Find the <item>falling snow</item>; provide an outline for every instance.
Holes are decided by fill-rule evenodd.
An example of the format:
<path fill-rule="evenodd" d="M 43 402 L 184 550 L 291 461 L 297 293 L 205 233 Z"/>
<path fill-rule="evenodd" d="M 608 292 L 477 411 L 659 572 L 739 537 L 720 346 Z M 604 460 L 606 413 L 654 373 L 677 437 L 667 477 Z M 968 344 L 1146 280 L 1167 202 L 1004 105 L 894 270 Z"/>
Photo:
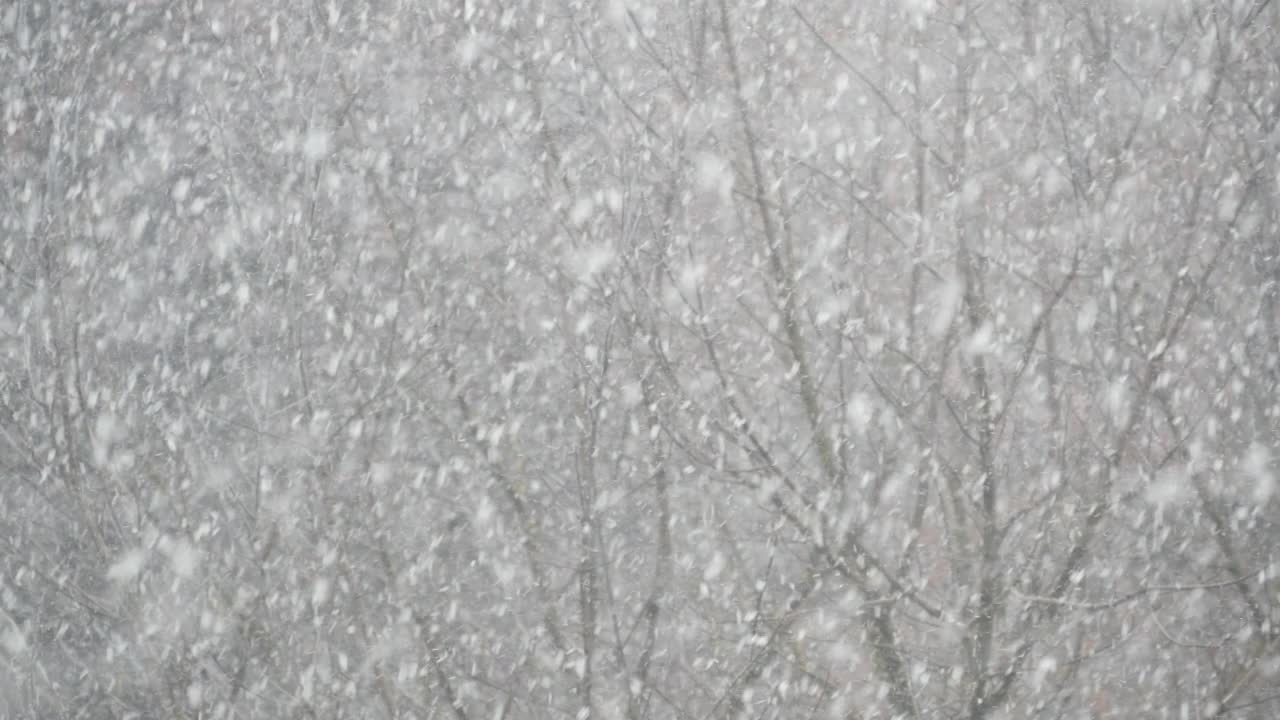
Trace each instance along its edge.
<path fill-rule="evenodd" d="M 1280 716 L 1280 3 L 1263 0 L 881 0 L 787 3 L 710 0 L 66 2 L 11 0 L 0 20 L 0 718 L 328 718 L 494 720 L 771 720 L 1260 719 Z"/>

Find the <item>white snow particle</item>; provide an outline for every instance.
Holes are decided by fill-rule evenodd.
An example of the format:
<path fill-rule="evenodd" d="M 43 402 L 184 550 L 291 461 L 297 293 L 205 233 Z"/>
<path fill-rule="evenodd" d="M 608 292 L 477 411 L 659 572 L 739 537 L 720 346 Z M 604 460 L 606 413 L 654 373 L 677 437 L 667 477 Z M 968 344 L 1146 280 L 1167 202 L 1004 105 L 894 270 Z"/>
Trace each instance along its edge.
<path fill-rule="evenodd" d="M 194 571 L 198 560 L 198 553 L 186 540 L 179 540 L 173 544 L 170 554 L 170 561 L 175 572 L 182 577 L 190 577 Z"/>
<path fill-rule="evenodd" d="M 626 27 L 628 8 L 626 3 L 622 0 L 601 0 L 602 12 L 603 16 L 611 23 L 619 27 Z"/>
<path fill-rule="evenodd" d="M 174 185 L 171 191 L 171 196 L 174 201 L 180 203 L 185 200 L 189 193 L 191 185 L 191 179 L 187 177 L 182 177 Z"/>
<path fill-rule="evenodd" d="M 203 686 L 198 680 L 190 684 L 187 689 L 187 698 L 190 707 L 195 708 L 199 707 L 203 698 Z"/>
<path fill-rule="evenodd" d="M 703 572 L 703 581 L 710 581 L 716 579 L 723 571 L 726 564 L 726 560 L 723 553 L 717 552 L 712 558 L 710 562 Z"/>
<path fill-rule="evenodd" d="M 330 136 L 326 131 L 316 128 L 309 130 L 303 143 L 303 153 L 308 160 L 315 161 L 322 159 L 330 153 Z"/>
<path fill-rule="evenodd" d="M 711 153 L 704 152 L 699 154 L 695 161 L 695 181 L 698 189 L 706 193 L 716 194 L 723 201 L 727 201 L 734 185 L 735 179 L 730 165 L 720 157 Z"/>
<path fill-rule="evenodd" d="M 130 225 L 130 233 L 131 237 L 135 242 L 141 239 L 147 227 L 150 220 L 150 215 L 148 211 L 144 209 L 135 214 Z"/>
<path fill-rule="evenodd" d="M 1242 464 L 1242 469 L 1255 483 L 1253 493 L 1253 499 L 1259 504 L 1265 504 L 1275 492 L 1275 475 L 1269 470 L 1270 454 L 1267 448 L 1255 442 L 1250 448 Z"/>
<path fill-rule="evenodd" d="M 990 322 L 985 322 L 974 331 L 967 344 L 966 351 L 969 356 L 973 357 L 990 354 L 994 348 L 994 330 Z"/>
<path fill-rule="evenodd" d="M 1153 505 L 1159 508 L 1178 504 L 1187 498 L 1190 488 L 1189 479 L 1184 469 L 1180 468 L 1169 468 L 1158 473 L 1149 486 L 1145 494 L 1145 499 Z"/>
<path fill-rule="evenodd" d="M 118 418 L 109 412 L 103 412 L 95 420 L 92 446 L 93 456 L 95 464 L 101 467 L 106 465 L 110 458 L 110 451 L 112 446 L 120 437 Z"/>
<path fill-rule="evenodd" d="M 1076 328 L 1079 333 L 1086 333 L 1092 329 L 1096 321 L 1098 310 L 1096 302 L 1092 299 L 1087 299 L 1082 305 L 1076 319 Z"/>
<path fill-rule="evenodd" d="M 144 565 L 146 557 L 144 551 L 140 549 L 133 549 L 122 555 L 107 571 L 107 579 L 117 582 L 127 582 L 137 577 Z"/>
<path fill-rule="evenodd" d="M 934 337 L 938 337 L 944 334 L 950 326 L 962 303 L 964 292 L 964 285 L 960 278 L 952 275 L 936 293 L 935 310 L 929 326 L 929 332 Z"/>
<path fill-rule="evenodd" d="M 634 407 L 640 404 L 643 399 L 643 391 L 639 382 L 630 382 L 623 386 L 622 391 L 622 401 L 628 407 Z"/>
<path fill-rule="evenodd" d="M 1106 405 L 1113 423 L 1119 426 L 1128 420 L 1130 401 L 1129 389 L 1124 378 L 1117 378 L 1109 387 L 1106 394 Z"/>
<path fill-rule="evenodd" d="M 321 606 L 328 600 L 330 592 L 330 583 L 328 579 L 321 577 L 315 580 L 312 592 L 312 604 L 317 607 Z"/>
<path fill-rule="evenodd" d="M 978 178 L 974 177 L 965 181 L 962 188 L 961 197 L 961 201 L 963 206 L 970 209 L 975 208 L 979 203 L 982 197 L 983 189 L 982 181 Z"/>
<path fill-rule="evenodd" d="M 857 434 L 864 434 L 874 417 L 874 407 L 868 397 L 862 393 L 855 393 L 850 399 L 846 411 L 847 418 Z"/>
<path fill-rule="evenodd" d="M 678 286 L 681 292 L 687 295 L 692 295 L 701 285 L 707 274 L 708 267 L 702 263 L 693 263 L 682 268 L 678 277 Z"/>
<path fill-rule="evenodd" d="M 23 635 L 17 627 L 11 627 L 0 636 L 0 645 L 12 656 L 20 654 L 28 648 L 27 644 Z"/>
<path fill-rule="evenodd" d="M 570 213 L 570 220 L 573 225 L 580 226 L 586 223 L 590 219 L 595 208 L 593 199 L 586 196 L 582 196 L 574 204 Z"/>
<path fill-rule="evenodd" d="M 483 34 L 473 33 L 461 39 L 456 46 L 456 51 L 459 62 L 463 67 L 468 67 L 475 63 L 481 56 L 490 43 L 488 36 Z"/>
<path fill-rule="evenodd" d="M 607 244 L 600 244 L 573 254 L 569 259 L 568 265 L 581 283 L 590 283 L 596 275 L 608 269 L 615 260 L 616 254 L 613 248 Z"/>

